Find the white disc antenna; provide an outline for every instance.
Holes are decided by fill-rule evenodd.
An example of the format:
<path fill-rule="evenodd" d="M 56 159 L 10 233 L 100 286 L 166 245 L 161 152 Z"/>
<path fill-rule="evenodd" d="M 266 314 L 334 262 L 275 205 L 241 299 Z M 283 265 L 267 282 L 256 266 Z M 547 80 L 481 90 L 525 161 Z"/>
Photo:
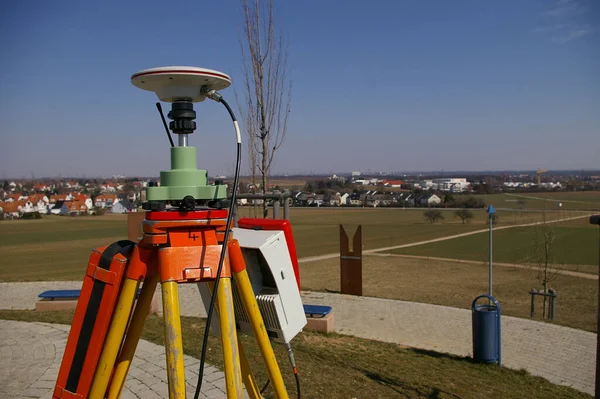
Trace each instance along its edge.
<path fill-rule="evenodd" d="M 143 70 L 132 75 L 131 80 L 132 84 L 141 89 L 155 92 L 160 101 L 173 103 L 179 101 L 202 102 L 206 97 L 206 93 L 211 90 L 218 91 L 231 86 L 231 78 L 224 73 L 213 70 L 195 67 L 185 66 L 168 66 Z"/>

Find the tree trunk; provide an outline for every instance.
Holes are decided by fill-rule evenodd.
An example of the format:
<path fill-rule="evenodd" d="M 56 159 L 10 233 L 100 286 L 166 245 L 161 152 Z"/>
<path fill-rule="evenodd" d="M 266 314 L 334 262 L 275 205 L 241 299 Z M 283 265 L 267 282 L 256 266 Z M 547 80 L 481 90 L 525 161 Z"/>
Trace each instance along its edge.
<path fill-rule="evenodd" d="M 547 291 L 547 287 L 548 283 L 546 282 L 543 283 L 544 288 L 543 307 L 543 318 L 546 319 L 547 319 L 547 295 L 546 297 Z"/>
<path fill-rule="evenodd" d="M 262 140 L 262 190 L 263 194 L 267 194 L 267 177 L 268 173 L 267 166 L 267 159 L 269 150 L 267 146 L 267 140 Z M 268 218 L 268 206 L 266 198 L 263 198 L 263 218 Z"/>

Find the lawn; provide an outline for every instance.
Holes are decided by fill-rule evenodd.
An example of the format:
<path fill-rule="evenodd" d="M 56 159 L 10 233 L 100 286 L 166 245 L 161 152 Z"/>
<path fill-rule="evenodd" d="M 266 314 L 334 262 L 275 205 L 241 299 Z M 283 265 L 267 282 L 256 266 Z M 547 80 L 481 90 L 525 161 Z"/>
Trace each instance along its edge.
<path fill-rule="evenodd" d="M 2 256 L 0 267 L 0 281 L 73 280 L 81 279 L 88 260 L 91 249 L 109 244 L 126 236 L 126 217 L 122 215 L 106 215 L 95 217 L 71 217 L 47 216 L 40 220 L 0 221 L 0 249 Z M 430 224 L 423 219 L 423 209 L 318 208 L 291 208 L 291 221 L 300 258 L 310 256 L 339 252 L 339 224 L 343 224 L 351 238 L 358 224 L 362 225 L 364 250 L 399 245 L 482 229 L 486 227 L 486 215 L 484 210 L 474 210 L 474 218 L 471 223 L 462 224 L 460 220 L 454 217 L 454 210 L 440 210 L 446 219 L 441 223 Z M 501 225 L 530 223 L 541 219 L 541 211 L 499 211 Z M 547 212 L 548 219 L 565 217 L 564 213 Z M 251 212 L 251 207 L 244 207 L 240 209 L 240 216 L 248 216 Z"/>
<path fill-rule="evenodd" d="M 593 265 L 597 272 L 599 237 L 598 227 L 589 225 L 575 226 L 560 224 L 553 228 L 555 236 L 552 248 L 552 257 L 555 264 L 584 265 Z M 412 247 L 392 250 L 391 253 L 459 259 L 487 262 L 489 257 L 489 234 L 484 233 Z M 531 263 L 537 263 L 540 258 L 536 253 L 534 244 L 536 237 L 541 240 L 541 231 L 539 227 L 519 227 L 493 232 L 493 259 L 499 262 L 518 264 Z"/>
<path fill-rule="evenodd" d="M 529 193 L 497 194 L 483 195 L 479 196 L 484 200 L 487 205 L 491 204 L 497 208 L 520 209 L 528 210 L 539 209 L 544 209 L 556 211 L 560 210 L 566 212 L 577 210 L 592 210 L 600 211 L 600 192 L 549 192 L 545 193 Z"/>
<path fill-rule="evenodd" d="M 335 334 L 324 335 L 319 333 L 303 332 L 292 341 L 301 382 L 302 398 L 347 398 L 461 398 L 466 399 L 487 397 L 511 399 L 530 398 L 590 398 L 590 396 L 568 387 L 554 385 L 540 377 L 534 377 L 523 371 L 516 371 L 491 365 L 476 364 L 469 359 L 427 351 L 401 347 L 397 345 Z M 204 319 L 182 317 L 184 352 L 198 359 L 200 353 Z M 73 313 L 69 312 L 0 311 L 0 319 L 6 319 L 70 324 Z M 244 336 L 242 341 L 259 386 L 263 385 L 267 378 L 254 339 Z M 295 397 L 295 385 L 287 358 L 285 347 L 281 345 L 273 345 L 290 396 Z M 163 332 L 162 319 L 155 316 L 148 318 L 141 338 L 163 345 Z M 222 369 L 221 349 L 218 340 L 211 336 L 206 361 Z M 264 397 L 273 398 L 273 391 L 268 387 Z"/>
<path fill-rule="evenodd" d="M 368 255 L 363 258 L 363 295 L 470 309 L 472 301 L 475 297 L 488 291 L 488 266 L 484 264 L 468 264 L 456 262 Z M 550 285 L 558 293 L 555 323 L 589 331 L 596 331 L 598 282 L 594 280 L 564 275 L 560 275 Z M 528 318 L 530 309 L 530 296 L 528 292 L 533 288 L 542 289 L 541 285 L 536 281 L 532 270 L 496 266 L 493 271 L 493 294 L 500 302 L 503 314 L 520 317 Z M 302 289 L 321 291 L 340 292 L 340 278 L 339 259 L 326 259 L 328 260 L 300 263 Z M 541 309 L 537 308 L 537 315 L 541 314 Z"/>

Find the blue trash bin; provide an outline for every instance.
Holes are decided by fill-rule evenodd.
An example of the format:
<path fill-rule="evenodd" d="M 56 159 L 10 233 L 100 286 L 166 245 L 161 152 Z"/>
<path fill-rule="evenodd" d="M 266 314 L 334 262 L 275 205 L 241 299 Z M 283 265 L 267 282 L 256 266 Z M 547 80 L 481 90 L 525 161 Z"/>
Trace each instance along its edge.
<path fill-rule="evenodd" d="M 498 301 L 490 295 L 480 295 L 472 302 L 472 327 L 473 349 L 473 358 L 476 362 L 487 363 L 492 363 L 497 362 L 501 367 L 501 339 L 500 316 L 500 307 Z M 483 298 L 487 299 L 484 304 L 477 305 L 477 301 Z"/>

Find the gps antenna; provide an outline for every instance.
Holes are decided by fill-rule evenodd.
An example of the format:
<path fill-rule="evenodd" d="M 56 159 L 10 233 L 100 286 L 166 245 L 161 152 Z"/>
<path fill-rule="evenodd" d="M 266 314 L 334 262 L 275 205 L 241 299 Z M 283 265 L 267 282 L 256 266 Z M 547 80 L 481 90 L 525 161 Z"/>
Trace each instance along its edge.
<path fill-rule="evenodd" d="M 156 106 L 158 111 L 161 117 L 164 127 L 170 143 L 171 147 L 174 147 L 174 143 L 171 135 L 168 128 L 162 109 L 161 103 L 157 101 Z"/>

